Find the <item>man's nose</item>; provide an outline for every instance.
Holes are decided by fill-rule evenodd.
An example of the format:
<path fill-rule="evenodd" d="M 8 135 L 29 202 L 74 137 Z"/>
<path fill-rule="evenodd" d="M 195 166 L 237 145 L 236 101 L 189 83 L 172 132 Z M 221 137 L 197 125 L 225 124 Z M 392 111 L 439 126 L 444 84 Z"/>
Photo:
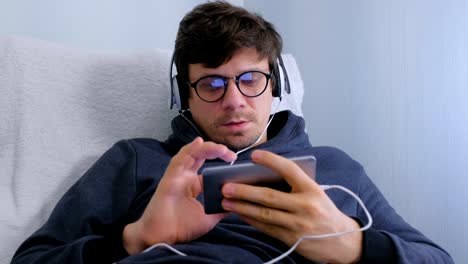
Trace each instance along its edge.
<path fill-rule="evenodd" d="M 227 89 L 225 94 L 222 100 L 223 100 L 223 107 L 228 107 L 235 108 L 243 106 L 245 102 L 246 97 L 242 94 L 236 84 L 235 78 L 230 78 L 228 79 L 227 80 Z"/>

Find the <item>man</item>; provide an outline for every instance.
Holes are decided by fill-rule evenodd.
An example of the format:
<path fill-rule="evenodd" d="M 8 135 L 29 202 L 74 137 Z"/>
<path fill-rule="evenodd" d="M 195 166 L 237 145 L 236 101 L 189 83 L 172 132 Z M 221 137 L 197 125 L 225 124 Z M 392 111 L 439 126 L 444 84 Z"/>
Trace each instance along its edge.
<path fill-rule="evenodd" d="M 173 134 L 164 142 L 151 139 L 133 139 L 119 142 L 104 154 L 96 163 L 62 198 L 46 223 L 20 246 L 11 263 L 262 263 L 279 256 L 305 235 L 331 234 L 359 229 L 367 220 L 364 212 L 355 201 L 345 193 L 335 192 L 326 193 L 319 185 L 341 185 L 353 191 L 361 197 L 374 219 L 373 227 L 363 232 L 353 232 L 335 237 L 302 241 L 295 250 L 282 261 L 289 263 L 325 262 L 332 263 L 452 263 L 450 256 L 443 250 L 405 222 L 390 206 L 365 173 L 361 166 L 341 151 L 327 147 L 312 147 L 304 130 L 304 120 L 287 111 L 270 116 L 273 97 L 280 95 L 277 62 L 282 46 L 281 38 L 272 25 L 259 16 L 224 2 L 213 2 L 197 6 L 181 20 L 175 46 L 174 59 L 178 72 L 175 88 L 180 94 L 180 107 L 184 112 L 173 120 Z M 234 161 L 252 160 L 279 173 L 291 187 L 290 192 L 249 185 L 228 183 L 223 186 L 223 208 L 230 213 L 205 214 L 200 194 L 204 191 L 199 169 Z M 307 155 L 315 155 L 318 162 L 316 181 L 312 179 L 291 161 L 284 157 Z M 161 246 L 142 252 L 155 244 Z M 171 245 L 175 252 L 164 246 Z"/>

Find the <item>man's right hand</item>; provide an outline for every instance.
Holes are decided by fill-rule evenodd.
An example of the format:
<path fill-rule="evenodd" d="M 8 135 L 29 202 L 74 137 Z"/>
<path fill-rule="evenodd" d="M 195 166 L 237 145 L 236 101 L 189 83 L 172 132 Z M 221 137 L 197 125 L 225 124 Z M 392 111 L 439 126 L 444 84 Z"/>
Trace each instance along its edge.
<path fill-rule="evenodd" d="M 198 172 L 205 160 L 219 158 L 229 163 L 237 158 L 236 154 L 225 146 L 211 142 L 204 142 L 202 138 L 197 138 L 192 142 L 185 146 L 173 157 L 148 205 L 140 219 L 126 226 L 123 231 L 123 244 L 128 253 L 132 255 L 142 252 L 147 247 L 157 243 L 163 243 L 172 244 L 190 241 L 199 237 L 211 230 L 226 214 L 205 215 L 203 205 L 195 199 L 202 191 L 202 182 Z"/>

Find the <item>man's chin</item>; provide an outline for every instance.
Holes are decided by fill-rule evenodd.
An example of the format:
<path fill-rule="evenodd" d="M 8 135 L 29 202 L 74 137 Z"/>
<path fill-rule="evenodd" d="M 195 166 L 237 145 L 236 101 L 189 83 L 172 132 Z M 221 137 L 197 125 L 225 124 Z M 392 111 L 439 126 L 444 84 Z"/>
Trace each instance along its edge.
<path fill-rule="evenodd" d="M 224 138 L 219 142 L 217 142 L 226 146 L 230 149 L 234 151 L 242 150 L 243 149 L 249 147 L 255 143 L 258 138 L 258 136 L 254 137 L 236 136 L 232 136 L 230 137 Z"/>

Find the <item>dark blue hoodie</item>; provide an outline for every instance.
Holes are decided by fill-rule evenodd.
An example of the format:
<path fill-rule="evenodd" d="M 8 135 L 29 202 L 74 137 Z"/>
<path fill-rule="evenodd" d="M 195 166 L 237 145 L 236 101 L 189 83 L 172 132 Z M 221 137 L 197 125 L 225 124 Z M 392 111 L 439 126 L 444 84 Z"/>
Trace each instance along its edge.
<path fill-rule="evenodd" d="M 125 225 L 135 221 L 140 217 L 153 194 L 172 156 L 176 154 L 182 146 L 192 141 L 199 134 L 189 123 L 179 116 L 172 121 L 173 133 L 165 142 L 149 139 L 135 139 L 120 141 L 110 148 L 62 198 L 56 206 L 47 222 L 21 245 L 11 263 L 113 263 L 196 263 L 262 263 L 278 256 L 290 248 L 275 238 L 270 237 L 241 221 L 237 216 L 232 214 L 224 219 L 205 235 L 189 243 L 174 245 L 177 249 L 187 254 L 187 257 L 177 255 L 164 248 L 159 248 L 133 256 L 128 256 L 122 244 L 122 232 Z M 317 159 L 317 180 L 319 184 L 342 185 L 356 193 L 366 205 L 374 220 L 373 227 L 364 232 L 363 253 L 361 263 L 453 263 L 448 253 L 405 222 L 388 203 L 380 192 L 365 173 L 361 165 L 336 148 L 326 147 L 312 147 L 305 132 L 304 120 L 288 111 L 277 113 L 268 131 L 268 141 L 239 155 L 238 160 L 248 160 L 253 149 L 264 149 L 288 157 L 303 155 L 314 155 Z M 367 219 L 356 201 L 345 193 L 331 190 L 326 192 L 340 210 L 362 223 L 366 223 Z M 311 263 L 295 253 L 294 252 L 280 263 Z M 206 162 L 204 166 L 211 166 L 222 162 L 218 160 Z"/>

